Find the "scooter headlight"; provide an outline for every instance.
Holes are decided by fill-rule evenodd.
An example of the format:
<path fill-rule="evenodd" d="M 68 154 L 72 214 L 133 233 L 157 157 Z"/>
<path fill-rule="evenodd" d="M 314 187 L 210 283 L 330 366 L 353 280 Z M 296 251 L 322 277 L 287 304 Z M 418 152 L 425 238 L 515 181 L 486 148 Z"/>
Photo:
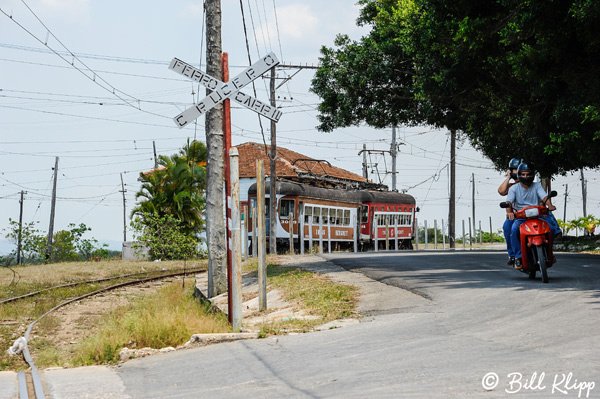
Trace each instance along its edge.
<path fill-rule="evenodd" d="M 528 209 L 524 210 L 525 214 L 525 215 L 527 218 L 538 217 L 539 215 L 539 209 L 535 208 L 530 208 L 532 209 Z"/>

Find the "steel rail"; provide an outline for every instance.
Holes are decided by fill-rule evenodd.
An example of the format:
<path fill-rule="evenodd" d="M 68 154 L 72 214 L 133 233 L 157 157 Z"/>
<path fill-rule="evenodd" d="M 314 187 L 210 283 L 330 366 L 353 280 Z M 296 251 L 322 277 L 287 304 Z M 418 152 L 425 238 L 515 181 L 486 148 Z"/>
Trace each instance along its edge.
<path fill-rule="evenodd" d="M 36 399 L 46 399 L 39 373 L 30 354 L 28 347 L 28 342 L 30 334 L 35 324 L 47 315 L 54 311 L 74 302 L 102 293 L 127 286 L 139 284 L 172 277 L 191 274 L 206 273 L 207 269 L 191 269 L 168 274 L 130 281 L 103 288 L 66 301 L 54 307 L 46 312 L 28 326 L 27 330 L 24 337 L 26 341 L 25 347 L 22 352 L 24 360 L 27 362 L 31 369 L 31 373 Z M 28 398 L 20 393 L 20 399 Z M 19 385 L 21 388 L 21 376 L 19 376 Z"/>
<path fill-rule="evenodd" d="M 31 292 L 20 296 L 8 298 L 9 299 L 0 300 L 0 305 L 3 304 L 12 302 L 34 296 L 49 291 L 56 289 L 70 287 L 79 285 L 95 283 L 102 282 L 135 276 L 143 275 L 147 275 L 153 273 L 165 272 L 161 270 L 153 271 L 128 274 L 110 277 L 99 279 L 80 281 L 73 282 L 46 288 L 36 291 Z M 182 269 L 174 269 L 177 270 L 184 270 Z"/>

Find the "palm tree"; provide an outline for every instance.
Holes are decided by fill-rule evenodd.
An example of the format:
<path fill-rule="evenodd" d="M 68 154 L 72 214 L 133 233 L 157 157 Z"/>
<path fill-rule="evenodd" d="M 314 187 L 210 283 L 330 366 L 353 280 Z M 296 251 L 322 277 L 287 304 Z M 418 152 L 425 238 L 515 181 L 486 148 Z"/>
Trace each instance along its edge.
<path fill-rule="evenodd" d="M 187 144 L 178 153 L 171 156 L 159 156 L 159 163 L 161 167 L 146 175 L 141 174 L 142 186 L 140 190 L 136 195 L 136 199 L 141 200 L 131 214 L 143 217 L 144 212 L 160 216 L 168 214 L 174 216 L 181 224 L 182 232 L 197 236 L 201 233 L 204 227 L 205 192 L 206 186 L 206 146 L 200 142 L 188 140 Z"/>

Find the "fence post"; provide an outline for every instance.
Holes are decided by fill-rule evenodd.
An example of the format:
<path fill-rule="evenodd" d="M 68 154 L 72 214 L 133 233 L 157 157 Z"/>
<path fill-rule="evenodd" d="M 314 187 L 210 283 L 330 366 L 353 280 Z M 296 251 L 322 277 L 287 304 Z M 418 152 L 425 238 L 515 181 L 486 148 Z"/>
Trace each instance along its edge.
<path fill-rule="evenodd" d="M 248 243 L 248 222 L 249 218 L 248 211 L 248 207 L 246 204 L 243 208 L 244 222 L 244 226 L 243 224 L 244 229 L 243 232 L 244 260 L 247 261 L 248 259 L 249 246 Z"/>
<path fill-rule="evenodd" d="M 290 211 L 288 221 L 289 219 L 289 250 L 290 254 L 294 254 L 294 250 L 293 231 L 294 213 Z"/>
<path fill-rule="evenodd" d="M 373 219 L 374 227 L 374 251 L 377 252 L 378 250 L 378 214 L 377 216 L 374 212 L 374 221 Z"/>
<path fill-rule="evenodd" d="M 258 218 L 257 210 L 256 206 L 252 206 L 251 213 L 252 211 L 252 256 L 255 260 L 257 257 L 257 247 L 258 243 L 257 242 L 258 238 L 257 225 L 257 216 Z M 258 194 L 257 197 L 258 199 Z"/>
<path fill-rule="evenodd" d="M 472 232 L 472 228 L 471 219 L 469 216 L 469 231 L 470 245 L 471 250 L 473 246 Z"/>
<path fill-rule="evenodd" d="M 414 231 L 415 237 L 415 249 L 418 250 L 418 245 L 419 237 L 418 230 L 419 232 L 418 224 L 418 220 L 415 216 L 414 220 L 414 224 L 415 232 Z"/>
<path fill-rule="evenodd" d="M 354 247 L 354 253 L 357 253 L 358 251 L 358 242 L 360 231 L 358 225 L 358 220 L 357 216 L 354 216 L 354 221 L 353 219 L 354 225 L 354 237 L 353 241 Z"/>
<path fill-rule="evenodd" d="M 389 215 L 384 215 L 386 216 L 385 223 L 386 232 L 385 233 L 385 239 L 386 251 L 389 251 Z"/>
<path fill-rule="evenodd" d="M 259 311 L 266 310 L 267 306 L 266 277 L 266 225 L 265 202 L 265 183 L 264 160 L 260 159 L 257 162 L 258 177 L 257 182 L 257 210 L 258 219 L 257 223 L 258 231 L 258 274 L 259 296 Z"/>
<path fill-rule="evenodd" d="M 434 222 L 434 249 L 437 249 L 437 219 L 435 219 Z"/>
<path fill-rule="evenodd" d="M 231 205 L 231 223 L 232 241 L 233 245 L 231 258 L 232 268 L 231 284 L 232 288 L 231 299 L 232 301 L 231 312 L 232 327 L 234 332 L 239 332 L 242 324 L 242 288 L 240 227 L 241 222 L 240 217 L 239 170 L 239 154 L 237 148 L 234 147 L 229 150 L 230 163 Z"/>
<path fill-rule="evenodd" d="M 425 248 L 427 251 L 428 247 L 428 233 L 427 220 L 425 220 L 424 223 L 425 242 Z"/>
<path fill-rule="evenodd" d="M 442 219 L 442 230 L 443 246 L 444 251 L 446 248 L 446 243 L 445 236 L 446 238 L 445 231 L 445 226 L 444 219 Z"/>

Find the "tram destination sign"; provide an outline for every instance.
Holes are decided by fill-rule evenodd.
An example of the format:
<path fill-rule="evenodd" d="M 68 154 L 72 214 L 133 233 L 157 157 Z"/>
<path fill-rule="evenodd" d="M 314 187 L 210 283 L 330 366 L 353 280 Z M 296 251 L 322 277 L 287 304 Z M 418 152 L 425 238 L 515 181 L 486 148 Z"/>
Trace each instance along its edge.
<path fill-rule="evenodd" d="M 278 121 L 282 114 L 278 109 L 240 91 L 244 87 L 262 75 L 279 62 L 274 53 L 269 53 L 253 64 L 228 82 L 225 83 L 174 57 L 168 68 L 188 78 L 201 84 L 213 92 L 193 107 L 190 107 L 174 118 L 175 123 L 181 128 L 193 121 L 226 99 L 231 99 L 244 106 L 276 122 Z"/>

